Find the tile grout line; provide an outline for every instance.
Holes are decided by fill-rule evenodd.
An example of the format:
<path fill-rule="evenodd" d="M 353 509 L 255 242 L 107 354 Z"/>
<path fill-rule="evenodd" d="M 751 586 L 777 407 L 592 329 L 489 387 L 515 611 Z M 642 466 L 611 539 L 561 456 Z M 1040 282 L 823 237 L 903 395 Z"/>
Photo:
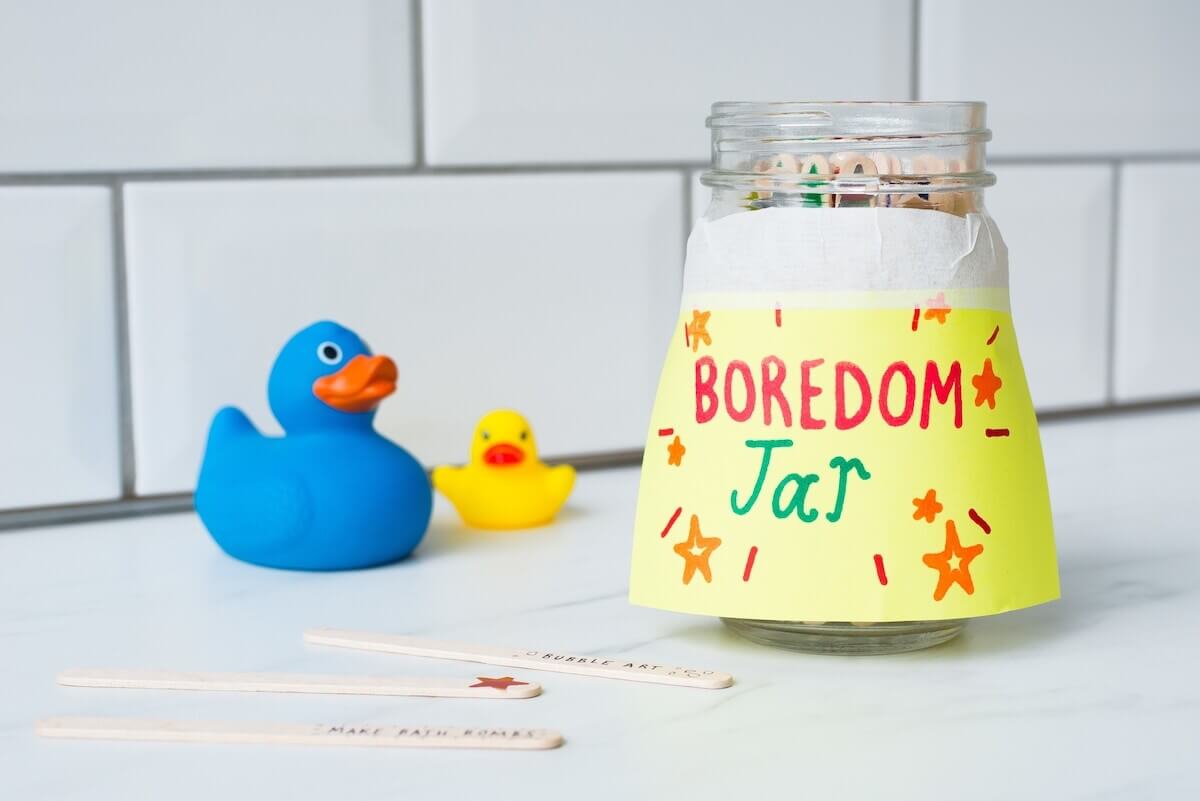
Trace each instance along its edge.
<path fill-rule="evenodd" d="M 112 246 L 114 293 L 114 321 L 118 414 L 119 459 L 121 498 L 130 499 L 136 496 L 136 470 L 134 446 L 130 352 L 128 285 L 126 263 L 124 186 L 119 178 L 110 183 L 111 198 Z"/>
<path fill-rule="evenodd" d="M 0 534 L 32 528 L 141 517 L 190 511 L 193 507 L 193 499 L 191 493 L 176 493 L 172 494 L 124 498 L 107 501 L 88 502 L 0 511 Z"/>
<path fill-rule="evenodd" d="M 260 180 L 294 180 L 332 178 L 359 178 L 462 175 L 473 176 L 524 174 L 655 172 L 703 168 L 707 162 L 678 160 L 674 161 L 633 161 L 528 163 L 421 166 L 399 165 L 320 166 L 166 169 L 27 173 L 0 173 L 0 186 L 108 184 L 116 180 L 131 182 Z"/>
<path fill-rule="evenodd" d="M 1110 192 L 1109 227 L 1108 245 L 1110 249 L 1108 263 L 1108 299 L 1106 313 L 1107 328 L 1106 347 L 1106 399 L 1109 404 L 1116 404 L 1116 371 L 1117 316 L 1118 256 L 1120 212 L 1120 202 L 1123 168 L 1120 160 L 1114 160 L 1110 165 L 1112 172 L 1112 187 Z"/>
<path fill-rule="evenodd" d="M 1102 403 L 1084 406 L 1073 406 L 1036 412 L 1037 420 L 1041 423 L 1071 422 L 1104 418 L 1119 418 L 1123 416 L 1200 408 L 1200 395 L 1192 394 L 1175 397 L 1168 397 L 1119 403 Z"/>
<path fill-rule="evenodd" d="M 1012 154 L 988 155 L 988 162 L 1012 165 L 1042 165 L 1107 164 L 1117 161 L 1123 163 L 1144 163 L 1148 164 L 1161 163 L 1192 162 L 1200 161 L 1200 152 L 1174 151 L 1173 152 L 1124 154 L 1107 152 L 1070 154 Z"/>
<path fill-rule="evenodd" d="M 0 173 L 0 186 L 110 185 L 114 183 L 252 180 L 296 180 L 334 178 L 359 178 L 549 174 L 647 172 L 704 169 L 708 162 L 683 160 L 679 161 L 638 161 L 486 164 L 399 166 L 393 165 L 343 166 L 306 166 L 124 170 L 21 173 Z M 1151 154 L 1124 154 L 990 155 L 989 163 L 1001 165 L 1036 165 L 1109 164 L 1117 160 L 1124 164 L 1142 164 L 1200 162 L 1200 151 Z"/>
<path fill-rule="evenodd" d="M 194 507 L 191 491 L 124 497 L 119 499 L 0 510 L 0 532 L 26 528 L 78 523 L 191 511 Z M 641 448 L 547 457 L 546 464 L 572 464 L 580 473 L 627 467 L 640 466 L 643 456 Z"/>
<path fill-rule="evenodd" d="M 417 167 L 426 166 L 427 162 L 425 139 L 425 110 L 423 42 L 424 38 L 423 25 L 423 0 L 411 0 L 411 68 L 412 72 L 411 83 L 413 110 L 414 162 Z"/>
<path fill-rule="evenodd" d="M 921 35 L 921 0 L 912 0 L 910 23 L 912 28 L 911 33 L 911 39 L 912 49 L 910 61 L 910 100 L 915 101 L 920 100 L 920 81 Z"/>

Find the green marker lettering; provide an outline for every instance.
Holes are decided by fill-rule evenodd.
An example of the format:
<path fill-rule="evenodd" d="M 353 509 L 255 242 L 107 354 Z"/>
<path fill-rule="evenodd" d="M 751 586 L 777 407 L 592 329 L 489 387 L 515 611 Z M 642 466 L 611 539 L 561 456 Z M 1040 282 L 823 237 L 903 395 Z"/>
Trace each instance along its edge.
<path fill-rule="evenodd" d="M 750 448 L 763 448 L 762 459 L 754 487 L 748 500 L 744 506 L 739 507 L 737 489 L 731 491 L 730 499 L 733 512 L 739 515 L 744 515 L 748 513 L 756 501 L 762 489 L 769 466 L 772 451 L 777 447 L 790 447 L 794 444 L 792 439 L 776 439 L 772 440 L 746 440 L 745 445 Z"/>
<path fill-rule="evenodd" d="M 788 473 L 776 488 L 773 498 L 773 512 L 776 518 L 783 519 L 789 517 L 794 510 L 797 517 L 804 522 L 812 522 L 819 516 L 819 511 L 814 508 L 805 510 L 804 505 L 809 487 L 819 481 L 819 477 L 815 474 L 802 475 L 795 473 Z M 781 506 L 780 502 L 784 489 L 790 483 L 796 483 L 796 489 L 786 507 Z"/>
<path fill-rule="evenodd" d="M 859 480 L 869 480 L 871 476 L 859 458 L 847 459 L 841 456 L 836 456 L 830 462 L 830 467 L 839 470 L 838 487 L 836 500 L 834 509 L 825 515 L 829 522 L 837 522 L 841 517 L 843 511 L 849 471 L 853 470 L 857 473 Z"/>

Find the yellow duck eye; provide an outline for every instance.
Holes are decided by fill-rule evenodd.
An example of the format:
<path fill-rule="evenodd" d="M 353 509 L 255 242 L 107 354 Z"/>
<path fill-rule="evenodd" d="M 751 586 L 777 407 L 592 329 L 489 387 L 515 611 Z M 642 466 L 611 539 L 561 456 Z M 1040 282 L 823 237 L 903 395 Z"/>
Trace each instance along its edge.
<path fill-rule="evenodd" d="M 487 441 L 490 437 L 490 436 L 488 431 L 485 430 L 481 432 L 481 436 L 483 440 Z"/>
<path fill-rule="evenodd" d="M 522 431 L 520 434 L 520 439 L 523 441 L 527 440 L 528 436 L 528 431 Z"/>

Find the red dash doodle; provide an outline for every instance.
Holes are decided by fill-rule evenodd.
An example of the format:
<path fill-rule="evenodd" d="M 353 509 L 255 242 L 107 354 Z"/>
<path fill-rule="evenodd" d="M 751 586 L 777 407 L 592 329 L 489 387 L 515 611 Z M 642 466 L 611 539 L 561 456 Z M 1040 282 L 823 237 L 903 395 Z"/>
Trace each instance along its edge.
<path fill-rule="evenodd" d="M 917 332 L 920 318 L 920 307 L 914 308 L 912 321 L 911 326 L 912 331 Z"/>
<path fill-rule="evenodd" d="M 992 333 L 986 342 L 987 345 L 992 345 L 995 341 L 999 333 L 999 326 L 997 325 L 994 329 Z"/>
<path fill-rule="evenodd" d="M 662 437 L 674 435 L 674 428 L 659 428 L 658 431 L 658 436 Z"/>
<path fill-rule="evenodd" d="M 991 528 L 987 521 L 980 516 L 974 508 L 970 508 L 968 511 L 968 516 L 976 525 L 980 527 L 985 534 L 991 534 Z"/>
<path fill-rule="evenodd" d="M 881 585 L 886 586 L 888 582 L 881 554 L 874 554 L 874 561 L 878 579 Z"/>
<path fill-rule="evenodd" d="M 685 346 L 690 348 L 691 344 L 690 341 L 689 328 L 687 323 L 685 323 L 683 328 L 685 336 Z"/>
<path fill-rule="evenodd" d="M 985 428 L 985 434 L 988 438 L 999 437 L 1008 437 L 1011 431 L 1007 428 Z"/>
<path fill-rule="evenodd" d="M 682 508 L 678 506 L 662 531 L 660 537 L 661 538 L 665 538 L 672 527 L 681 515 Z"/>
<path fill-rule="evenodd" d="M 749 580 L 758 550 L 757 546 L 752 546 L 749 551 L 743 575 L 743 581 L 745 582 Z"/>
<path fill-rule="evenodd" d="M 782 323 L 781 314 L 781 308 L 778 306 L 776 306 L 774 311 L 775 319 L 775 323 L 776 327 L 781 327 Z"/>

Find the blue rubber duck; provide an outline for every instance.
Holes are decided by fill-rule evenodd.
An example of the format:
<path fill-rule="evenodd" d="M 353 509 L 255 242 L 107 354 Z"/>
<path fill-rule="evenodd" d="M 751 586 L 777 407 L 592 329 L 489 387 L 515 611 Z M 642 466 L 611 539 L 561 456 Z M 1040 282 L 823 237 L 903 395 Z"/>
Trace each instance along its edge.
<path fill-rule="evenodd" d="M 373 430 L 376 405 L 394 391 L 398 370 L 387 356 L 374 356 L 357 334 L 334 322 L 323 321 L 301 330 L 286 343 L 273 365 L 267 386 L 270 409 L 285 431 L 285 437 L 264 437 L 239 408 L 225 407 L 216 414 L 210 428 L 195 496 L 196 511 L 216 542 L 228 555 L 253 564 L 293 570 L 337 570 L 370 567 L 404 558 L 419 544 L 427 528 L 432 508 L 432 490 L 425 470 L 409 453 Z"/>

